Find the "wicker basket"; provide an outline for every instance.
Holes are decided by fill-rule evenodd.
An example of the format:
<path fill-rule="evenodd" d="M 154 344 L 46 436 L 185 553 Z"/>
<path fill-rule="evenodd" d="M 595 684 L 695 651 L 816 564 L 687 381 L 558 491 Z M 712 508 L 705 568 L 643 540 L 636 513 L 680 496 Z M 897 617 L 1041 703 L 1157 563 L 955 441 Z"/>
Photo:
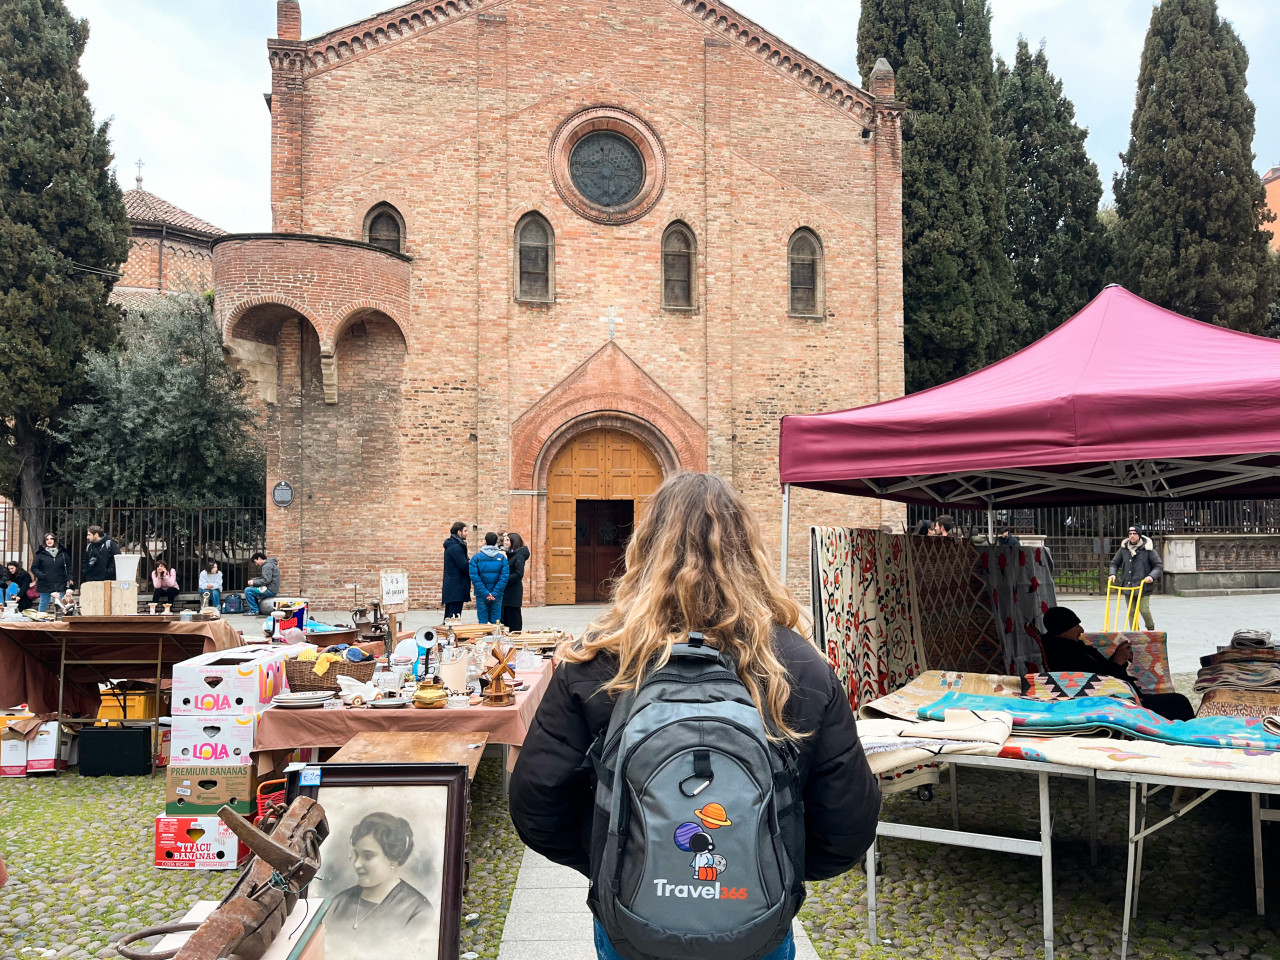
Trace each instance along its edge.
<path fill-rule="evenodd" d="M 366 683 L 372 679 L 377 664 L 373 659 L 358 663 L 343 660 L 331 663 L 327 671 L 322 675 L 316 675 L 314 671 L 315 661 L 290 659 L 285 661 L 285 669 L 290 691 L 295 692 L 326 691 L 339 692 L 340 688 L 336 678 L 341 675 L 349 676 L 362 683 Z"/>

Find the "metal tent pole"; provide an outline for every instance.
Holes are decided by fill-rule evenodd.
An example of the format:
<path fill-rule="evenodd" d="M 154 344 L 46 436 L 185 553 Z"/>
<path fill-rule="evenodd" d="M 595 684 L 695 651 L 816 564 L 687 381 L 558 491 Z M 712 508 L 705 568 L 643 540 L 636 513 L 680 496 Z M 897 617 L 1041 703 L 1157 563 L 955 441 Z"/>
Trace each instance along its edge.
<path fill-rule="evenodd" d="M 987 543 L 992 545 L 995 541 L 995 527 L 993 503 L 990 499 L 987 502 Z"/>
<path fill-rule="evenodd" d="M 790 484 L 783 483 L 782 519 L 781 528 L 781 550 L 780 573 L 781 580 L 785 584 L 787 579 L 788 563 L 790 500 Z"/>

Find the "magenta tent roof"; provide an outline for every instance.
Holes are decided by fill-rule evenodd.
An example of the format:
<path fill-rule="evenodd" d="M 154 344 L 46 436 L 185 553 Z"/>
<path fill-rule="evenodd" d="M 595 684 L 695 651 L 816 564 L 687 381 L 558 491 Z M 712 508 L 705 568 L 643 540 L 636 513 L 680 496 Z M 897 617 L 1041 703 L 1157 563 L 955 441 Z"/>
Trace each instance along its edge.
<path fill-rule="evenodd" d="M 1068 322 L 1016 354 L 963 378 L 895 400 L 850 410 L 782 418 L 779 469 L 783 484 L 925 504 L 947 503 L 955 506 L 1085 504 L 1146 500 L 1280 496 L 1280 341 L 1235 332 L 1166 311 L 1117 286 L 1109 286 Z"/>

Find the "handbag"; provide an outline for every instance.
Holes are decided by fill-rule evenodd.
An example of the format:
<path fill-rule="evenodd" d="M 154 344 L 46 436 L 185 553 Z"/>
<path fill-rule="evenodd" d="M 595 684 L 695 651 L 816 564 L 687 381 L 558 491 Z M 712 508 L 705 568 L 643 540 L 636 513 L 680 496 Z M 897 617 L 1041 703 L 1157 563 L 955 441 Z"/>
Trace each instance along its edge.
<path fill-rule="evenodd" d="M 34 580 L 28 587 L 26 591 L 26 597 L 33 599 L 38 599 L 39 595 L 38 586 Z"/>

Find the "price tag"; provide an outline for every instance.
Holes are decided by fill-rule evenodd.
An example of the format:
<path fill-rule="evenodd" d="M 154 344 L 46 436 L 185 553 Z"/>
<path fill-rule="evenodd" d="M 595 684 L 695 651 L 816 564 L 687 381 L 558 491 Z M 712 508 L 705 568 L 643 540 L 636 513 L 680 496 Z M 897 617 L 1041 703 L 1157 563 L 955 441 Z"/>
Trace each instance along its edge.
<path fill-rule="evenodd" d="M 334 698 L 323 702 L 323 710 L 340 710 L 345 708 L 345 706 L 339 698 Z"/>
<path fill-rule="evenodd" d="M 319 767 L 309 766 L 301 770 L 299 782 L 300 786 L 320 786 L 322 771 Z"/>

